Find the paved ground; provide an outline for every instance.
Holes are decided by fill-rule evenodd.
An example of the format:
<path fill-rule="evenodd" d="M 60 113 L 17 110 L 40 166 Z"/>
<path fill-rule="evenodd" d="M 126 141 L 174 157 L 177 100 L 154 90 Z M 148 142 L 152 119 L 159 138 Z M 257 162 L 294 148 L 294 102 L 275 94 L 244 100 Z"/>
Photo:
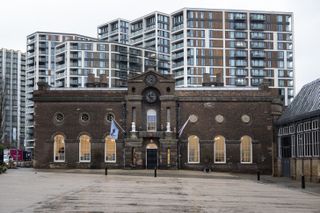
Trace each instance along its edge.
<path fill-rule="evenodd" d="M 266 212 L 270 213 L 281 212 L 320 212 L 320 184 L 307 184 L 307 190 L 300 189 L 298 183 L 287 179 L 277 179 L 262 175 L 262 181 L 257 182 L 253 175 L 237 175 L 225 173 L 204 173 L 196 171 L 158 171 L 158 177 L 154 179 L 152 170 L 109 170 L 107 177 L 102 170 L 64 170 L 36 171 L 32 169 L 23 169 L 9 170 L 7 174 L 0 175 L 0 212 L 133 212 L 238 212 Z"/>

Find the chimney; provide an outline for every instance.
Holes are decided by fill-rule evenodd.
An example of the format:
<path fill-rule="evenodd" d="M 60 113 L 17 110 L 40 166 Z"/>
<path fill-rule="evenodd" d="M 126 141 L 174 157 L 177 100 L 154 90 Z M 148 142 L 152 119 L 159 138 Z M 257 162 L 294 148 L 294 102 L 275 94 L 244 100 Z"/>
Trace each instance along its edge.
<path fill-rule="evenodd" d="M 203 73 L 203 79 L 202 86 L 210 86 L 208 87 L 212 86 L 212 83 L 210 79 L 210 73 Z"/>
<path fill-rule="evenodd" d="M 95 75 L 93 73 L 89 73 L 88 76 L 86 86 L 89 87 L 95 87 Z"/>
<path fill-rule="evenodd" d="M 108 78 L 106 74 L 101 74 L 100 77 L 100 81 L 99 84 L 100 82 L 100 87 L 108 87 Z"/>

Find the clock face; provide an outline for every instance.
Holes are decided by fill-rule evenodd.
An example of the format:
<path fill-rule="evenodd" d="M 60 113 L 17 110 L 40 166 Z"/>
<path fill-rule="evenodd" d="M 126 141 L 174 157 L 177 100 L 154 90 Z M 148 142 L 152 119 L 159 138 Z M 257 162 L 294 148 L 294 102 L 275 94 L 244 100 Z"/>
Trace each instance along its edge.
<path fill-rule="evenodd" d="M 155 84 L 157 80 L 156 76 L 152 74 L 150 74 L 146 76 L 145 81 L 147 85 L 151 86 Z"/>
<path fill-rule="evenodd" d="M 155 91 L 151 90 L 150 90 L 146 92 L 145 97 L 146 101 L 149 103 L 154 103 L 157 99 L 157 95 Z"/>

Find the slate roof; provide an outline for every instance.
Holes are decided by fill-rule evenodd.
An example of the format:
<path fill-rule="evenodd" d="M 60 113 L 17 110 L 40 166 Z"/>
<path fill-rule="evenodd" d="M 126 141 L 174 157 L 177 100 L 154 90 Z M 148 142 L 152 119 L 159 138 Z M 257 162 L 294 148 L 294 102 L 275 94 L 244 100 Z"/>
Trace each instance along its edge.
<path fill-rule="evenodd" d="M 309 83 L 305 85 L 294 99 L 293 101 L 288 107 L 279 119 L 278 118 L 277 124 L 281 125 L 287 123 L 292 122 L 310 117 L 316 116 L 320 116 L 320 78 L 316 80 Z"/>

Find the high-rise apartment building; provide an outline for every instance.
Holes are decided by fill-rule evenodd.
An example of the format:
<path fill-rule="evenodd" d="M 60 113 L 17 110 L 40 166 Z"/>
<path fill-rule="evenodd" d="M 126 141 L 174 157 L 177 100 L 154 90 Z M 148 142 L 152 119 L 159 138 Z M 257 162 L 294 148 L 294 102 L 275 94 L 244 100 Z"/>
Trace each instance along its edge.
<path fill-rule="evenodd" d="M 98 27 L 98 39 L 100 40 L 125 44 L 129 44 L 129 21 L 128 21 L 124 19 L 115 19 L 115 20 L 108 22 L 99 26 Z"/>
<path fill-rule="evenodd" d="M 157 53 L 157 61 L 160 73 L 166 74 L 170 74 L 170 15 L 156 11 L 156 12 L 151 13 L 144 16 L 136 19 L 130 22 L 130 44 L 134 46 L 140 47 L 156 51 Z"/>
<path fill-rule="evenodd" d="M 55 80 L 55 49 L 56 45 L 64 41 L 73 40 L 95 40 L 97 39 L 75 34 L 64 33 L 44 32 L 35 32 L 27 37 L 27 52 L 26 59 L 27 57 L 26 70 L 26 119 L 25 123 L 26 127 L 25 132 L 25 146 L 28 150 L 33 148 L 34 138 L 33 132 L 34 124 L 34 105 L 32 99 L 32 95 L 34 90 L 38 89 L 37 83 L 38 81 L 47 82 L 49 85 L 54 86 Z"/>
<path fill-rule="evenodd" d="M 153 12 L 130 22 L 129 45 L 156 50 L 159 69 L 160 73 L 170 73 L 174 75 L 177 87 L 200 87 L 204 82 L 204 76 L 209 75 L 212 81 L 218 82 L 226 87 L 257 87 L 266 79 L 272 88 L 280 88 L 286 106 L 290 103 L 294 95 L 294 77 L 293 14 L 289 12 L 279 12 L 236 10 L 204 9 L 184 8 L 169 15 L 159 12 Z"/>
<path fill-rule="evenodd" d="M 56 46 L 56 54 L 55 87 L 85 87 L 89 73 L 95 74 L 95 76 L 105 75 L 106 77 L 108 87 L 122 87 L 127 86 L 127 82 L 128 78 L 144 72 L 149 68 L 156 68 L 156 53 L 157 52 L 140 48 L 118 43 L 112 43 L 100 41 L 99 42 L 87 41 L 66 41 Z"/>
<path fill-rule="evenodd" d="M 0 49 L 0 84 L 2 104 L 2 116 L 2 122 L 0 132 L 1 142 L 15 146 L 19 143 L 23 143 L 24 138 L 25 126 L 25 78 L 26 80 L 25 71 L 25 54 L 20 51 L 4 49 Z"/>
<path fill-rule="evenodd" d="M 293 35 L 293 14 L 284 12 L 269 12 L 234 10 L 196 9 L 185 8 L 171 14 L 171 40 L 172 72 L 175 76 L 176 82 L 176 86 L 180 87 L 201 86 L 203 82 L 203 76 L 206 72 L 214 80 L 219 81 L 226 87 L 254 87 L 259 86 L 264 79 L 268 79 L 269 83 L 271 87 L 280 88 L 286 105 L 292 100 L 294 93 Z"/>

